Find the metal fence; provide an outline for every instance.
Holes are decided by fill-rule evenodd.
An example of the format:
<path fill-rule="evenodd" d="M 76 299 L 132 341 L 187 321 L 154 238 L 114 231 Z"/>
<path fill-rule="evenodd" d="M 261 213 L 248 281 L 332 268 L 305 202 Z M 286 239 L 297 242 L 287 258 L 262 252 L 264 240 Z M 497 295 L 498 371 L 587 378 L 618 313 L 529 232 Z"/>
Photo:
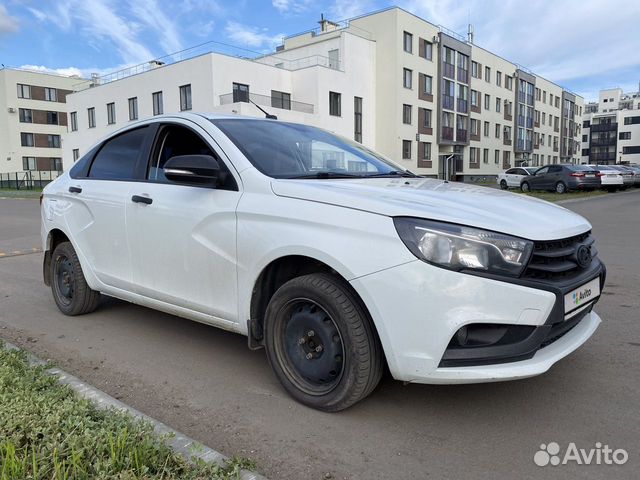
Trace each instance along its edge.
<path fill-rule="evenodd" d="M 49 183 L 57 178 L 62 173 L 57 171 L 21 171 L 23 172 L 0 173 L 0 188 L 22 190 L 29 190 L 42 189 Z"/>

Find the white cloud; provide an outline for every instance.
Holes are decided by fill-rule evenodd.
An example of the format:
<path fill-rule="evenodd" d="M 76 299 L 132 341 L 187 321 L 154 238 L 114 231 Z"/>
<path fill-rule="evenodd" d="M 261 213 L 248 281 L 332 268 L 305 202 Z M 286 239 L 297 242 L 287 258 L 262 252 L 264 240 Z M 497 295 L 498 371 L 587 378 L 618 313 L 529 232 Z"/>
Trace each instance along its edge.
<path fill-rule="evenodd" d="M 10 15 L 5 7 L 0 3 L 0 34 L 11 33 L 16 32 L 19 27 L 18 19 Z"/>
<path fill-rule="evenodd" d="M 636 77 L 640 78 L 640 37 L 637 32 L 640 15 L 640 2 L 617 0 L 566 0 L 549 4 L 548 0 L 530 0 L 523 2 L 496 0 L 464 3 L 454 0 L 400 0 L 399 6 L 432 22 L 465 34 L 469 20 L 474 26 L 476 44 L 502 56 L 515 63 L 523 65 L 546 78 L 569 88 L 573 85 L 582 92 L 591 92 L 590 99 L 598 89 L 614 84 L 627 83 L 628 71 L 634 71 Z"/>
<path fill-rule="evenodd" d="M 266 48 L 271 49 L 282 42 L 283 34 L 269 35 L 267 30 L 249 26 L 234 21 L 230 21 L 226 23 L 225 31 L 228 37 L 235 42 L 238 46 L 262 49 Z"/>
<path fill-rule="evenodd" d="M 49 68 L 42 65 L 31 65 L 27 64 L 19 67 L 19 68 L 33 71 L 46 73 L 50 73 L 67 76 L 77 76 L 82 78 L 84 77 L 83 70 L 75 67 L 59 68 Z"/>
<path fill-rule="evenodd" d="M 179 34 L 177 24 L 164 13 L 156 0 L 137 0 L 131 3 L 131 8 L 133 13 L 139 21 L 146 25 L 158 38 L 161 45 L 165 53 L 172 53 L 184 49 L 183 44 Z"/>
<path fill-rule="evenodd" d="M 272 0 L 273 7 L 277 9 L 280 13 L 285 14 L 298 14 L 306 11 L 310 8 L 312 4 L 312 0 Z"/>
<path fill-rule="evenodd" d="M 38 9 L 31 7 L 27 7 L 27 9 L 38 21 L 42 22 L 46 20 L 47 19 L 47 15 L 42 11 Z"/>
<path fill-rule="evenodd" d="M 374 10 L 373 2 L 370 0 L 336 0 L 329 6 L 329 11 L 333 17 L 332 20 L 336 20 L 338 21 L 348 19 Z"/>

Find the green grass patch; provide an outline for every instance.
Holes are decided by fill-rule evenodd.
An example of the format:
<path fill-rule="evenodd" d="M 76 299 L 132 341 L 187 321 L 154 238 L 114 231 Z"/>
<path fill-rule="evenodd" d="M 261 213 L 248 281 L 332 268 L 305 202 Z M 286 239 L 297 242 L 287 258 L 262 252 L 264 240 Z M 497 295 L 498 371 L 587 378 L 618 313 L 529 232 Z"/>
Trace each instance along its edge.
<path fill-rule="evenodd" d="M 0 197 L 19 198 L 39 198 L 40 194 L 42 193 L 42 189 L 35 189 L 31 190 L 23 189 L 19 189 L 0 188 Z"/>
<path fill-rule="evenodd" d="M 577 199 L 588 198 L 606 195 L 608 192 L 602 190 L 584 191 L 577 191 L 560 194 L 553 192 L 538 191 L 525 193 L 515 189 L 510 191 L 537 198 L 551 202 L 555 202 L 573 199 Z"/>
<path fill-rule="evenodd" d="M 59 383 L 56 378 L 46 372 L 47 367 L 29 365 L 24 352 L 7 349 L 0 343 L 0 480 L 45 479 L 65 480 L 70 479 L 200 479 L 226 480 L 239 478 L 240 469 L 252 469 L 256 467 L 250 460 L 234 458 L 223 468 L 216 464 L 208 464 L 202 461 L 191 463 L 168 447 L 154 432 L 151 424 L 114 409 L 101 410 L 88 400 L 79 398 L 72 389 Z"/>

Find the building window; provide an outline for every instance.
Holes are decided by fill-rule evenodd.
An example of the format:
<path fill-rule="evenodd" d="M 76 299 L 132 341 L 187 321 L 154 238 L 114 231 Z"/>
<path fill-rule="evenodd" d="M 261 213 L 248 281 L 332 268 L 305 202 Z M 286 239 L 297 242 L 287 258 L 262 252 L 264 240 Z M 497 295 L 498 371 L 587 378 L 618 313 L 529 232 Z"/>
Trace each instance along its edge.
<path fill-rule="evenodd" d="M 478 96 L 479 98 L 479 92 L 475 90 L 471 90 L 471 106 L 474 107 L 478 107 L 479 105 L 479 101 Z"/>
<path fill-rule="evenodd" d="M 354 97 L 354 140 L 358 142 L 362 143 L 362 97 Z"/>
<path fill-rule="evenodd" d="M 500 113 L 501 109 L 501 99 L 497 97 L 496 98 L 496 112 L 499 113 Z"/>
<path fill-rule="evenodd" d="M 420 51 L 420 55 L 424 58 L 431 61 L 433 57 L 433 44 L 423 39 L 420 39 L 421 45 Z"/>
<path fill-rule="evenodd" d="M 403 84 L 404 88 L 412 89 L 412 70 L 405 68 L 403 70 Z"/>
<path fill-rule="evenodd" d="M 191 85 L 184 85 L 179 87 L 180 97 L 180 111 L 192 110 L 192 100 Z"/>
<path fill-rule="evenodd" d="M 403 123 L 406 124 L 411 124 L 412 122 L 412 106 L 407 104 L 403 104 Z"/>
<path fill-rule="evenodd" d="M 50 159 L 50 170 L 60 172 L 62 172 L 63 168 L 62 163 L 62 159 L 59 157 L 53 157 L 51 158 Z"/>
<path fill-rule="evenodd" d="M 329 114 L 333 116 L 341 116 L 341 94 L 336 92 L 329 92 Z"/>
<path fill-rule="evenodd" d="M 51 88 L 45 87 L 44 89 L 45 97 L 45 101 L 57 102 L 57 91 L 55 88 Z"/>
<path fill-rule="evenodd" d="M 472 118 L 470 120 L 470 131 L 471 135 L 475 136 L 479 136 L 480 134 L 480 121 L 476 119 Z"/>
<path fill-rule="evenodd" d="M 412 142 L 409 140 L 403 140 L 402 145 L 402 159 L 411 159 Z"/>
<path fill-rule="evenodd" d="M 233 82 L 233 103 L 242 102 L 248 103 L 250 98 L 249 85 L 237 83 Z"/>
<path fill-rule="evenodd" d="M 500 150 L 495 150 L 494 153 L 494 162 L 495 164 L 499 164 L 500 162 Z"/>
<path fill-rule="evenodd" d="M 87 109 L 88 115 L 88 124 L 89 128 L 93 128 L 96 126 L 95 115 L 95 109 L 96 108 L 92 107 Z"/>
<path fill-rule="evenodd" d="M 630 116 L 624 118 L 624 125 L 640 124 L 640 116 Z"/>
<path fill-rule="evenodd" d="M 26 109 L 20 108 L 19 111 L 19 121 L 22 123 L 32 123 L 33 121 L 32 114 L 32 110 L 30 109 Z"/>
<path fill-rule="evenodd" d="M 287 110 L 291 110 L 291 101 L 290 94 L 288 93 L 272 90 L 271 93 L 271 106 L 275 108 L 285 109 Z"/>
<path fill-rule="evenodd" d="M 479 163 L 480 157 L 480 149 L 475 147 L 470 147 L 470 163 L 476 164 Z"/>
<path fill-rule="evenodd" d="M 78 160 L 79 156 L 79 149 L 73 149 L 72 152 L 73 157 L 73 161 L 76 162 Z"/>
<path fill-rule="evenodd" d="M 588 140 L 588 135 L 584 134 L 586 135 L 582 135 L 582 142 L 587 142 Z M 620 139 L 624 139 L 622 137 L 623 132 L 621 132 L 620 135 Z"/>
<path fill-rule="evenodd" d="M 431 128 L 432 120 L 432 110 L 428 109 L 423 109 L 423 127 L 426 128 Z"/>
<path fill-rule="evenodd" d="M 107 124 L 111 125 L 116 123 L 115 103 L 111 102 L 106 105 L 107 111 Z"/>
<path fill-rule="evenodd" d="M 496 84 L 497 86 L 501 86 L 502 82 L 502 73 L 499 71 L 497 71 L 496 74 Z"/>
<path fill-rule="evenodd" d="M 490 110 L 490 104 L 491 102 L 490 95 L 486 94 L 484 96 L 484 107 L 486 110 Z"/>
<path fill-rule="evenodd" d="M 160 91 L 152 93 L 153 115 L 158 115 L 163 114 L 163 95 L 162 91 Z M 234 101 L 235 99 L 235 90 L 234 92 Z"/>
<path fill-rule="evenodd" d="M 429 142 L 422 142 L 422 160 L 426 160 L 427 161 L 431 160 L 431 143 Z"/>
<path fill-rule="evenodd" d="M 328 50 L 328 55 L 329 67 L 330 69 L 339 70 L 340 66 L 340 58 L 339 49 Z"/>
<path fill-rule="evenodd" d="M 423 93 L 429 95 L 433 94 L 432 93 L 432 84 L 433 80 L 431 76 L 427 75 L 423 75 L 424 80 L 423 87 Z"/>
<path fill-rule="evenodd" d="M 490 82 L 491 80 L 491 71 L 490 67 L 486 66 L 485 67 L 485 80 L 486 82 Z"/>
<path fill-rule="evenodd" d="M 23 166 L 23 170 L 28 171 L 36 170 L 36 158 L 34 157 L 22 157 Z"/>
<path fill-rule="evenodd" d="M 483 148 L 483 162 L 484 164 L 488 164 L 489 162 L 489 149 L 485 148 L 484 150 Z"/>
<path fill-rule="evenodd" d="M 505 76 L 505 86 L 508 90 L 512 90 L 513 86 L 512 81 L 513 83 L 513 78 L 510 76 Z"/>
<path fill-rule="evenodd" d="M 46 115 L 47 117 L 47 124 L 52 125 L 58 125 L 59 123 L 59 116 L 58 112 L 52 111 L 47 111 Z"/>
<path fill-rule="evenodd" d="M 50 134 L 48 135 L 47 136 L 47 144 L 49 148 L 60 148 L 60 135 L 54 134 Z"/>
<path fill-rule="evenodd" d="M 631 138 L 631 132 L 620 132 L 619 135 L 619 139 L 622 140 L 630 140 Z M 587 135 L 583 135 L 583 141 L 587 141 L 586 139 Z"/>
<path fill-rule="evenodd" d="M 29 85 L 21 84 L 17 84 L 17 94 L 18 98 L 29 99 L 31 98 L 31 94 L 30 87 Z"/>
<path fill-rule="evenodd" d="M 33 147 L 34 145 L 34 134 L 32 133 L 27 133 L 21 132 L 21 146 L 28 147 Z"/>
<path fill-rule="evenodd" d="M 479 78 L 479 66 L 477 62 L 473 61 L 471 63 L 471 74 L 473 78 Z"/>
<path fill-rule="evenodd" d="M 71 112 L 70 115 L 70 125 L 71 131 L 77 131 L 78 127 L 77 126 L 77 112 Z"/>
<path fill-rule="evenodd" d="M 499 139 L 501 134 L 501 126 L 500 124 L 496 124 L 495 127 L 495 138 Z"/>
<path fill-rule="evenodd" d="M 490 133 L 490 122 L 486 121 L 484 122 L 483 131 L 484 137 L 489 137 Z"/>
<path fill-rule="evenodd" d="M 630 154 L 639 154 L 640 152 L 640 146 L 624 146 L 622 151 L 623 155 Z"/>
<path fill-rule="evenodd" d="M 414 36 L 410 33 L 405 31 L 404 33 L 403 31 L 403 45 L 404 51 L 408 53 L 412 53 L 413 37 Z"/>
<path fill-rule="evenodd" d="M 138 118 L 138 102 L 137 97 L 133 97 L 128 99 L 129 119 L 130 120 L 137 120 Z"/>

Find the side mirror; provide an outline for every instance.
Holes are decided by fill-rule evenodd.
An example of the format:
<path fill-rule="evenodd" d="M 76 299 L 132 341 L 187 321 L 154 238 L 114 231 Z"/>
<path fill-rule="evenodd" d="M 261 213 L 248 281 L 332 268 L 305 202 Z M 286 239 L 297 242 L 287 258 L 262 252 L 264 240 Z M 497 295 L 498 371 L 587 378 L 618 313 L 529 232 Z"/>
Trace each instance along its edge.
<path fill-rule="evenodd" d="M 187 155 L 175 156 L 169 159 L 165 164 L 163 170 L 165 177 L 169 180 L 173 182 L 194 185 L 208 185 L 215 186 L 220 172 L 220 167 L 216 159 L 209 155 L 197 155 Z"/>

